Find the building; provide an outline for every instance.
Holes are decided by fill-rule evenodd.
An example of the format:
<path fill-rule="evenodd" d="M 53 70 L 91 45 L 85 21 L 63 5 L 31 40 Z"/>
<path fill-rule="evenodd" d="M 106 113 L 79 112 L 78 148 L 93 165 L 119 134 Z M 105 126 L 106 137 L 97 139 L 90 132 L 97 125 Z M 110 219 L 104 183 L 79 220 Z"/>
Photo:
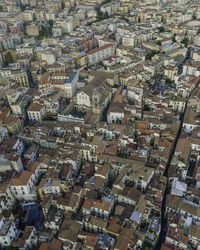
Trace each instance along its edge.
<path fill-rule="evenodd" d="M 178 71 L 178 68 L 173 66 L 168 66 L 166 67 L 165 68 L 164 75 L 168 78 L 172 80 L 174 80 L 176 75 L 177 75 Z"/>
<path fill-rule="evenodd" d="M 16 117 L 6 117 L 4 118 L 2 123 L 4 127 L 6 127 L 8 131 L 11 135 L 16 134 L 21 130 L 22 126 L 22 120 L 20 118 Z"/>
<path fill-rule="evenodd" d="M 2 249 L 5 246 L 10 246 L 12 241 L 13 240 L 14 240 L 18 237 L 19 233 L 15 225 L 15 222 L 12 220 L 6 220 L 4 216 L 2 215 L 1 214 L 0 223 L 0 245 Z"/>
<path fill-rule="evenodd" d="M 86 52 L 88 61 L 88 66 L 90 66 L 94 64 L 98 63 L 111 56 L 115 53 L 115 45 L 111 44 L 106 44 L 106 45 L 96 48 L 88 52 Z"/>
<path fill-rule="evenodd" d="M 39 35 L 39 30 L 40 32 L 39 26 L 35 24 L 30 24 L 32 25 L 27 25 L 26 28 L 27 35 L 31 37 L 35 37 Z"/>
<path fill-rule="evenodd" d="M 39 88 L 41 89 L 45 89 L 49 87 L 59 88 L 62 90 L 61 93 L 62 96 L 65 97 L 71 98 L 75 93 L 77 91 L 79 75 L 79 72 L 60 73 L 52 73 L 52 74 L 45 72 L 42 76 L 39 82 Z"/>
<path fill-rule="evenodd" d="M 44 105 L 41 105 L 37 103 L 34 103 L 30 104 L 30 105 L 27 110 L 27 112 L 29 120 L 36 121 L 40 122 L 45 114 L 46 113 L 46 109 Z"/>
<path fill-rule="evenodd" d="M 59 195 L 61 192 L 60 181 L 57 179 L 47 178 L 49 179 L 43 179 L 41 180 L 39 185 L 38 188 L 38 192 L 41 199 L 43 199 L 45 195 L 51 194 L 54 195 Z"/>
<path fill-rule="evenodd" d="M 36 200 L 37 196 L 37 191 L 35 185 L 38 179 L 39 175 L 39 170 L 40 166 L 38 162 L 32 162 L 28 168 L 27 170 L 23 170 L 19 177 L 13 177 L 11 180 L 11 191 L 17 200 L 22 201 L 31 201 Z"/>
<path fill-rule="evenodd" d="M 29 78 L 26 70 L 24 69 L 15 69 L 11 70 L 11 78 L 14 80 L 20 85 L 24 87 L 29 87 Z"/>
<path fill-rule="evenodd" d="M 1 183 L 0 186 L 0 197 L 1 213 L 3 209 L 4 210 L 8 210 L 12 209 L 15 204 L 16 200 L 14 196 L 11 192 L 10 185 L 5 183 Z"/>
<path fill-rule="evenodd" d="M 14 115 L 24 115 L 26 111 L 26 109 L 30 103 L 32 98 L 31 97 L 32 94 L 30 93 L 33 91 L 29 91 L 30 89 L 21 87 L 23 88 L 13 89 L 8 90 L 6 96 L 10 107 Z"/>
<path fill-rule="evenodd" d="M 93 200 L 88 200 L 90 199 L 86 200 L 85 201 L 82 207 L 83 211 L 84 215 L 91 214 L 95 215 L 99 217 L 104 217 L 108 218 L 113 209 L 114 205 L 114 203 L 110 203 L 105 201 Z"/>
<path fill-rule="evenodd" d="M 64 214 L 62 210 L 61 209 L 57 209 L 57 207 L 53 205 L 50 205 L 49 210 L 48 208 L 48 212 L 45 216 L 45 223 L 44 221 L 45 228 L 49 229 L 50 230 L 54 230 L 52 231 L 57 232 L 60 228 L 62 221 L 63 216 Z"/>
<path fill-rule="evenodd" d="M 36 246 L 37 246 L 38 242 L 38 237 L 36 233 L 36 230 L 34 226 L 26 226 L 24 231 L 23 235 L 16 240 L 14 240 L 11 242 L 11 246 L 20 248 L 21 249 L 30 249 Z"/>
<path fill-rule="evenodd" d="M 27 10 L 26 10 L 22 12 L 22 18 L 24 22 L 32 22 L 34 19 L 34 15 L 33 11 Z"/>
<path fill-rule="evenodd" d="M 122 38 L 122 45 L 126 47 L 135 47 L 136 40 L 135 42 L 136 38 L 134 34 L 129 34 L 131 35 L 124 35 Z"/>
<path fill-rule="evenodd" d="M 0 51 L 4 50 L 8 50 L 16 48 L 15 47 L 15 45 L 14 40 L 11 35 L 7 34 L 0 34 Z"/>
<path fill-rule="evenodd" d="M 110 101 L 112 96 L 111 87 L 106 83 L 106 79 L 100 75 L 96 77 L 78 92 L 76 96 L 76 105 L 79 107 L 88 108 L 92 108 L 93 113 L 101 114 L 104 109 L 106 108 Z"/>

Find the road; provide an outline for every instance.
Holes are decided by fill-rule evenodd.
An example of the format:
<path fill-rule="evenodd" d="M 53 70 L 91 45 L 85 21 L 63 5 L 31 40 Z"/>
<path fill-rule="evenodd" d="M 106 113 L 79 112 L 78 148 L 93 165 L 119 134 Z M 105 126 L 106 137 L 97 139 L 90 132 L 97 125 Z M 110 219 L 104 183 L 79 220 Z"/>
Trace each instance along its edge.
<path fill-rule="evenodd" d="M 165 176 L 167 177 L 167 182 L 165 192 L 164 192 L 162 205 L 161 212 L 161 232 L 158 239 L 157 243 L 154 248 L 155 250 L 160 249 L 161 249 L 162 243 L 164 243 L 166 234 L 167 226 L 167 218 L 165 218 L 166 200 L 166 194 L 167 196 L 169 186 L 168 185 L 168 173 L 171 162 L 172 159 L 175 151 L 176 146 L 182 130 L 183 125 L 184 117 L 187 107 L 188 102 L 190 97 L 197 88 L 199 85 L 199 83 L 198 82 L 196 86 L 194 89 L 190 94 L 187 100 L 184 111 L 181 115 L 180 118 L 180 124 L 179 129 L 178 131 L 172 147 L 168 160 L 165 170 L 164 175 Z"/>
<path fill-rule="evenodd" d="M 158 79 L 156 79 L 151 89 L 153 92 L 156 92 L 157 90 L 159 93 L 162 86 L 160 85 L 162 77 L 163 77 L 163 74 L 161 74 Z"/>

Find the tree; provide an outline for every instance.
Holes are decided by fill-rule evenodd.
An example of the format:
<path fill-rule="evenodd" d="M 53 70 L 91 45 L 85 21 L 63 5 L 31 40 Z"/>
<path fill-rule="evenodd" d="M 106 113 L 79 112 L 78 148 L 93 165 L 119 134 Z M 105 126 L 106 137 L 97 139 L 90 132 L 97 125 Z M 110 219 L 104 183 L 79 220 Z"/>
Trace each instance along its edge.
<path fill-rule="evenodd" d="M 159 51 L 152 50 L 151 52 L 150 50 L 150 52 L 146 54 L 145 59 L 146 60 L 151 60 L 154 55 L 159 53 Z"/>
<path fill-rule="evenodd" d="M 160 76 L 159 72 L 158 74 L 157 72 L 153 77 L 153 79 L 157 80 Z"/>
<path fill-rule="evenodd" d="M 166 85 L 174 85 L 174 81 L 168 78 L 167 77 L 166 82 L 165 80 Z"/>
<path fill-rule="evenodd" d="M 185 47 L 187 47 L 189 40 L 186 36 L 181 42 L 181 43 L 185 45 Z"/>
<path fill-rule="evenodd" d="M 36 37 L 36 40 L 42 40 L 45 36 L 47 38 L 51 36 L 52 32 L 52 28 L 50 27 L 46 27 L 42 26 L 42 28 L 39 33 L 39 36 Z"/>
<path fill-rule="evenodd" d="M 157 45 L 161 46 L 159 45 L 161 45 L 161 41 L 157 41 Z"/>
<path fill-rule="evenodd" d="M 17 247 L 9 246 L 5 246 L 1 249 L 6 250 L 17 250 L 18 248 Z"/>
<path fill-rule="evenodd" d="M 110 0 L 104 0 L 101 4 L 101 6 L 106 4 L 112 1 Z"/>
<path fill-rule="evenodd" d="M 100 10 L 100 8 L 98 8 L 96 9 L 97 17 L 97 21 L 101 21 L 105 19 L 108 19 L 109 17 L 108 12 L 105 12 L 105 13 Z"/>
<path fill-rule="evenodd" d="M 54 22 L 51 18 L 48 22 L 51 27 L 53 27 L 53 22 Z"/>
<path fill-rule="evenodd" d="M 175 43 L 176 41 L 176 34 L 174 34 L 174 36 L 172 38 L 172 42 Z"/>
<path fill-rule="evenodd" d="M 103 19 L 108 19 L 109 17 L 107 10 L 103 15 Z"/>
<path fill-rule="evenodd" d="M 20 8 L 22 12 L 24 11 L 26 7 L 20 2 Z"/>
<path fill-rule="evenodd" d="M 14 60 L 12 54 L 11 55 L 10 51 L 8 51 L 5 56 L 4 60 L 5 66 L 8 66 L 9 64 L 14 62 Z"/>
<path fill-rule="evenodd" d="M 148 104 L 144 104 L 144 111 L 150 111 L 150 108 Z"/>
<path fill-rule="evenodd" d="M 161 33 L 165 31 L 164 27 L 163 26 L 159 26 L 161 27 L 158 27 L 159 33 Z"/>

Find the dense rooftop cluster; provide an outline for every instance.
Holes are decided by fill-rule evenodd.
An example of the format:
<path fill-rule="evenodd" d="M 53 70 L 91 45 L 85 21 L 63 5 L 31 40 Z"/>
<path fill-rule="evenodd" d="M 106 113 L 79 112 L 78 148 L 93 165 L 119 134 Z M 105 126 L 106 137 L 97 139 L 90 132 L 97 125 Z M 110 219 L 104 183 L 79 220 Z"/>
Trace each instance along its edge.
<path fill-rule="evenodd" d="M 158 1 L 118 0 L 52 0 L 0 0 L 0 249 L 81 250 L 121 250 L 158 249 L 165 250 L 188 249 L 200 250 L 200 49 L 200 6 L 197 0 Z"/>

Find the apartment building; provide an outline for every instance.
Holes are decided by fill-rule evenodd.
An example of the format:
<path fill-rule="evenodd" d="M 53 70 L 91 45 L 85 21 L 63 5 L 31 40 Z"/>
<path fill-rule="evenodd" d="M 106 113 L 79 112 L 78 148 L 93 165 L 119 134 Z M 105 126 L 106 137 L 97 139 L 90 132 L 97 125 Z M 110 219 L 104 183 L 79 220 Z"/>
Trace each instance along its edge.
<path fill-rule="evenodd" d="M 13 39 L 11 35 L 6 33 L 7 34 L 0 34 L 0 50 L 8 50 L 13 49 L 15 48 L 15 44 Z"/>
<path fill-rule="evenodd" d="M 159 51 L 160 47 L 160 46 L 158 45 L 154 42 L 153 42 L 146 41 L 141 44 L 146 48 L 151 50 L 155 50 Z"/>
<path fill-rule="evenodd" d="M 52 73 L 52 74 L 45 72 L 42 76 L 39 83 L 39 87 L 40 89 L 44 89 L 48 87 L 53 87 L 62 89 L 62 93 L 61 93 L 63 96 L 71 98 L 74 94 L 76 91 L 78 86 L 76 85 L 78 84 L 79 72 L 58 73 Z"/>
<path fill-rule="evenodd" d="M 174 66 L 168 65 L 170 66 L 166 66 L 165 68 L 164 75 L 168 78 L 172 80 L 174 80 L 176 75 L 178 74 L 178 68 Z"/>
<path fill-rule="evenodd" d="M 96 48 L 88 52 L 86 52 L 88 61 L 88 66 L 90 66 L 94 64 L 98 63 L 111 56 L 115 53 L 115 45 L 111 44 L 107 44 L 98 48 Z"/>
<path fill-rule="evenodd" d="M 5 246 L 10 246 L 13 239 L 14 240 L 18 238 L 19 233 L 17 229 L 13 220 L 6 220 L 4 216 L 2 214 L 0 217 L 0 247 L 3 248 Z"/>
<path fill-rule="evenodd" d="M 13 208 L 14 205 L 16 200 L 14 196 L 11 192 L 10 187 L 10 185 L 6 183 L 1 183 L 0 186 L 0 204 L 1 208 L 0 211 L 4 210 L 8 210 Z"/>
<path fill-rule="evenodd" d="M 122 38 L 122 45 L 126 47 L 135 47 L 136 40 L 136 36 L 133 34 L 127 34 L 129 35 L 124 35 Z"/>
<path fill-rule="evenodd" d="M 44 195 L 51 194 L 55 195 L 59 195 L 61 193 L 60 182 L 58 179 L 54 179 L 50 178 L 48 179 L 44 178 L 46 179 L 42 179 L 38 187 L 38 192 L 41 199 L 45 198 L 44 197 Z"/>
<path fill-rule="evenodd" d="M 29 87 L 29 80 L 28 75 L 26 70 L 22 69 L 13 69 L 11 72 L 11 78 L 14 80 L 20 85 L 24 87 Z"/>
<path fill-rule="evenodd" d="M 82 207 L 83 211 L 83 213 L 87 215 L 88 214 L 94 214 L 100 217 L 109 217 L 109 216 L 112 211 L 114 204 L 106 201 L 102 201 L 89 199 L 87 201 L 86 199 Z"/>
<path fill-rule="evenodd" d="M 29 119 L 30 120 L 34 121 L 34 120 L 39 122 L 41 121 L 43 116 L 45 115 L 46 111 L 46 109 L 44 105 L 41 105 L 37 103 L 33 103 L 28 107 L 27 111 Z"/>
<path fill-rule="evenodd" d="M 36 199 L 37 198 L 37 194 L 35 185 L 37 181 L 39 176 L 39 172 L 40 164 L 37 162 L 32 162 L 29 166 L 27 170 L 23 170 L 19 177 L 13 177 L 11 180 L 11 191 L 17 200 L 22 201 L 32 201 Z"/>
<path fill-rule="evenodd" d="M 35 227 L 33 226 L 26 226 L 24 230 L 24 231 L 23 235 L 16 240 L 13 240 L 11 244 L 12 246 L 17 248 L 20 249 L 32 249 L 37 246 L 38 240 L 38 238 Z"/>
<path fill-rule="evenodd" d="M 12 89 L 8 90 L 6 96 L 10 107 L 13 113 L 13 114 L 18 115 L 22 115 L 25 113 L 26 109 L 30 103 L 31 101 L 31 91 L 27 91 L 30 89 L 21 87 L 16 90 L 17 89 Z"/>
<path fill-rule="evenodd" d="M 26 11 L 22 12 L 22 18 L 24 22 L 30 22 L 34 20 L 34 15 L 33 11 L 29 10 L 24 10 Z"/>
<path fill-rule="evenodd" d="M 39 35 L 39 30 L 40 32 L 39 26 L 35 24 L 31 24 L 31 25 L 26 26 L 26 31 L 28 36 L 33 37 L 35 37 Z"/>

